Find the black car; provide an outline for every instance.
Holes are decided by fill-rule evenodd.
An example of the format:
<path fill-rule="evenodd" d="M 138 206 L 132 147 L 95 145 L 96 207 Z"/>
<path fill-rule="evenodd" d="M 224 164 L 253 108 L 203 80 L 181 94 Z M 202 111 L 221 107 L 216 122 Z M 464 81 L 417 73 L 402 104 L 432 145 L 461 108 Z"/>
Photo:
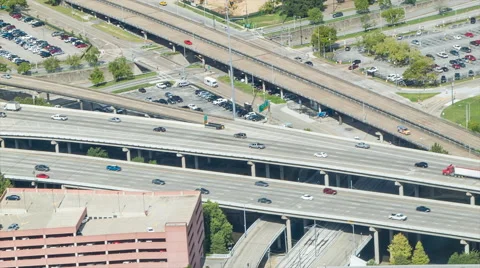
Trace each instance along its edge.
<path fill-rule="evenodd" d="M 441 83 L 446 83 L 447 81 L 446 77 L 447 76 L 443 75 L 441 77 Z"/>
<path fill-rule="evenodd" d="M 166 132 L 166 128 L 162 127 L 157 127 L 152 130 L 155 132 Z"/>
<path fill-rule="evenodd" d="M 343 13 L 341 12 L 337 12 L 332 15 L 333 18 L 342 17 L 343 15 Z"/>
<path fill-rule="evenodd" d="M 351 47 L 350 46 L 346 46 L 345 49 L 345 51 L 350 51 L 351 49 Z"/>
<path fill-rule="evenodd" d="M 45 23 L 40 21 L 34 23 L 33 22 L 32 27 L 39 27 L 45 25 Z"/>
<path fill-rule="evenodd" d="M 428 163 L 424 162 L 417 162 L 416 164 L 415 162 L 415 167 L 429 168 L 428 167 Z"/>
<path fill-rule="evenodd" d="M 23 22 L 29 22 L 35 19 L 31 17 L 25 17 L 23 20 Z"/>
<path fill-rule="evenodd" d="M 468 53 L 471 53 L 471 49 L 468 47 L 462 47 L 461 46 L 460 51 Z"/>
<path fill-rule="evenodd" d="M 37 171 L 47 172 L 51 170 L 50 169 L 47 165 L 39 164 L 41 165 L 36 165 L 35 168 L 36 172 Z"/>
<path fill-rule="evenodd" d="M 353 61 L 352 64 L 357 64 L 357 65 L 361 63 L 361 60 L 357 59 Z"/>
<path fill-rule="evenodd" d="M 16 195 L 9 195 L 11 196 L 7 196 L 6 199 L 7 200 L 13 201 L 17 201 L 21 200 L 20 196 Z"/>
<path fill-rule="evenodd" d="M 313 66 L 313 63 L 310 61 L 306 61 L 304 64 L 311 66 Z"/>
<path fill-rule="evenodd" d="M 473 70 L 469 70 L 468 72 L 468 76 L 471 77 L 475 76 L 474 75 L 474 71 Z"/>
<path fill-rule="evenodd" d="M 447 72 L 450 70 L 446 67 L 441 67 L 443 72 Z"/>
<path fill-rule="evenodd" d="M 50 53 L 45 51 L 41 51 L 39 54 L 42 58 L 46 58 L 51 57 L 51 54 Z"/>
<path fill-rule="evenodd" d="M 194 190 L 199 191 L 203 194 L 209 194 L 210 193 L 209 190 L 208 190 L 204 188 L 198 188 Z"/>
<path fill-rule="evenodd" d="M 144 88 L 140 88 L 137 90 L 141 93 L 146 93 L 146 89 Z"/>
<path fill-rule="evenodd" d="M 266 182 L 262 181 L 257 181 L 256 183 L 255 181 L 255 186 L 267 187 L 270 185 Z"/>
<path fill-rule="evenodd" d="M 418 206 L 417 208 L 416 206 L 416 211 L 426 212 L 430 212 L 431 211 L 430 208 L 423 206 Z"/>
<path fill-rule="evenodd" d="M 246 133 L 238 133 L 234 134 L 235 139 L 236 138 L 240 138 L 243 139 L 247 138 L 247 137 Z"/>
<path fill-rule="evenodd" d="M 169 98 L 167 100 L 168 104 L 176 104 L 176 103 L 173 99 Z"/>
<path fill-rule="evenodd" d="M 174 95 L 170 92 L 167 92 L 163 95 L 168 98 L 169 98 L 173 96 Z"/>
<path fill-rule="evenodd" d="M 8 116 L 6 114 L 5 112 L 0 112 L 0 118 L 4 118 Z"/>
<path fill-rule="evenodd" d="M 193 110 L 200 112 L 203 112 L 203 109 L 199 107 L 197 107 Z"/>
<path fill-rule="evenodd" d="M 183 102 L 183 100 L 180 96 L 174 95 L 169 98 L 173 99 L 175 102 L 179 103 Z"/>
<path fill-rule="evenodd" d="M 270 199 L 266 198 L 260 198 L 257 200 L 260 204 L 261 203 L 271 204 L 272 202 Z"/>
<path fill-rule="evenodd" d="M 158 179 L 153 179 L 152 182 L 152 184 L 161 185 L 165 185 L 165 181 Z"/>
<path fill-rule="evenodd" d="M 167 87 L 171 87 L 172 85 L 172 83 L 168 81 L 166 81 L 162 83 Z"/>
<path fill-rule="evenodd" d="M 167 100 L 163 99 L 159 99 L 154 102 L 157 102 L 163 104 L 168 104 Z"/>
<path fill-rule="evenodd" d="M 455 50 L 451 50 L 450 53 L 451 54 L 455 56 L 459 56 L 459 52 Z"/>

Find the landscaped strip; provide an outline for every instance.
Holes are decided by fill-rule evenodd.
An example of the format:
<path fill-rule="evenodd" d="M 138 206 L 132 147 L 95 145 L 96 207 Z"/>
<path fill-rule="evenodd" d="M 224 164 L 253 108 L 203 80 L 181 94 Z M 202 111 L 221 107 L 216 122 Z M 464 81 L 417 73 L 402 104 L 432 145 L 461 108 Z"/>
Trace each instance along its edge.
<path fill-rule="evenodd" d="M 255 95 L 255 91 L 254 87 L 250 84 L 246 84 L 242 82 L 238 81 L 234 81 L 234 87 L 241 90 L 246 93 L 251 95 Z M 286 101 L 282 99 L 280 98 L 282 97 L 266 94 L 264 96 L 266 101 L 267 100 L 268 100 L 276 104 L 286 103 Z M 218 77 L 218 80 L 224 83 L 229 84 L 230 84 L 230 80 L 229 76 L 220 76 L 222 77 Z M 260 96 L 264 94 L 262 94 L 256 94 Z"/>
<path fill-rule="evenodd" d="M 112 91 L 113 94 L 117 94 L 131 91 L 136 90 L 140 88 L 143 88 L 152 86 L 152 84 L 148 83 L 144 83 L 142 84 L 141 84 L 124 88 Z"/>
<path fill-rule="evenodd" d="M 111 86 L 125 83 L 140 79 L 146 78 L 153 77 L 157 75 L 157 73 L 153 72 L 148 72 L 150 73 L 146 73 L 134 76 L 132 79 L 127 79 L 118 81 L 112 80 L 114 81 L 109 81 L 105 83 L 98 86 L 92 86 L 89 88 L 98 89 L 99 89 Z"/>
<path fill-rule="evenodd" d="M 470 115 L 469 122 L 473 122 L 480 123 L 480 96 L 477 96 L 470 98 L 459 101 L 448 107 L 442 112 L 442 117 L 457 124 L 459 124 L 465 127 L 467 110 L 469 111 Z M 467 104 L 470 104 L 470 107 L 467 107 Z"/>
<path fill-rule="evenodd" d="M 436 93 L 396 93 L 399 95 L 410 100 L 412 102 L 424 101 L 425 100 L 435 96 L 435 95 L 439 94 L 438 92 Z"/>

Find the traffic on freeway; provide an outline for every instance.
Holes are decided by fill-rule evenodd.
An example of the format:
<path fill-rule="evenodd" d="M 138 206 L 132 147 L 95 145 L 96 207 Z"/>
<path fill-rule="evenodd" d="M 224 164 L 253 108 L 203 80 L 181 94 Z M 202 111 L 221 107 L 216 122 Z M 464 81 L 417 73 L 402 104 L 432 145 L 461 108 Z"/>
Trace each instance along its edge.
<path fill-rule="evenodd" d="M 319 102 L 360 120 L 364 120 L 358 112 L 362 107 L 361 102 L 370 106 L 372 115 L 368 117 L 367 123 L 391 133 L 396 133 L 396 128 L 399 124 L 399 119 L 406 120 L 409 128 L 425 129 L 437 135 L 428 134 L 419 131 L 409 139 L 428 148 L 436 142 L 443 141 L 436 136 L 441 135 L 443 139 L 448 139 L 456 142 L 463 147 L 480 148 L 480 139 L 475 135 L 455 125 L 443 120 L 363 89 L 348 82 L 339 80 L 292 60 L 275 55 L 264 49 L 236 39 L 233 63 L 235 67 L 243 72 L 250 73 L 266 81 L 270 81 L 279 86 Z M 117 18 L 126 10 L 131 9 L 147 15 L 142 16 L 130 14 L 124 21 L 151 33 L 173 41 L 178 44 L 182 44 L 184 40 L 189 39 L 189 34 L 176 31 L 175 26 L 185 29 L 199 37 L 189 48 L 210 58 L 226 63 L 229 59 L 227 51 L 228 43 L 223 33 L 209 29 L 174 16 L 155 8 L 140 3 L 128 1 L 104 1 L 110 3 L 108 4 L 97 1 L 81 1 L 69 0 L 68 2 L 75 3 L 100 13 Z M 340 96 L 350 98 L 352 95 L 356 102 L 351 102 L 347 105 L 343 105 L 346 100 Z M 452 152 L 459 149 L 446 144 Z M 385 116 L 376 110 L 380 110 L 393 116 Z M 201 39 L 214 41 L 214 44 L 205 42 Z M 324 85 L 329 90 L 320 90 Z M 275 83 L 271 78 L 274 71 Z M 296 79 L 292 77 L 284 73 L 295 75 Z M 155 18 L 156 22 L 152 20 L 145 17 Z"/>
<path fill-rule="evenodd" d="M 20 112 L 8 112 L 8 116 L 0 121 L 0 137 L 19 137 L 23 134 L 41 139 L 69 140 L 76 141 L 96 141 L 101 144 L 143 148 L 161 151 L 180 152 L 193 155 L 215 156 L 222 158 L 268 163 L 275 163 L 287 166 L 295 166 L 351 174 L 356 174 L 383 179 L 406 181 L 417 184 L 480 193 L 480 180 L 476 179 L 451 177 L 443 175 L 442 170 L 453 164 L 463 167 L 474 168 L 480 166 L 480 161 L 404 148 L 386 144 L 374 143 L 363 143 L 355 140 L 266 125 L 261 125 L 240 121 L 230 124 L 225 124 L 225 129 L 219 130 L 204 127 L 204 125 L 122 115 L 118 115 L 121 123 L 108 123 L 112 115 L 101 113 L 58 108 L 39 107 L 23 105 Z M 65 121 L 49 119 L 60 112 L 69 118 Z M 254 151 L 252 144 L 263 145 L 264 149 Z M 245 133 L 247 138 L 238 139 L 234 136 L 239 133 Z M 416 165 L 421 162 L 428 163 L 428 168 Z M 159 128 L 164 128 L 166 132 L 155 132 Z"/>
<path fill-rule="evenodd" d="M 7 149 L 0 149 L 0 166 L 7 178 L 40 182 L 48 182 L 68 185 L 120 189 L 129 189 L 145 191 L 171 191 L 204 188 L 210 192 L 203 195 L 203 200 L 212 200 L 229 207 L 245 208 L 251 211 L 260 211 L 268 214 L 293 215 L 313 219 L 325 219 L 342 222 L 351 221 L 361 225 L 370 226 L 456 238 L 472 241 L 480 241 L 480 207 L 407 197 L 403 197 L 338 188 L 335 195 L 321 192 L 325 187 L 274 180 L 268 180 L 269 188 L 255 185 L 257 179 L 246 176 L 214 173 L 190 169 L 184 169 L 81 156 Z M 49 166 L 48 179 L 32 177 L 32 170 L 39 164 Z M 409 218 L 404 221 L 389 220 L 390 215 L 398 213 L 405 215 Z M 121 167 L 120 172 L 111 172 L 104 167 L 114 165 Z M 429 213 L 415 210 L 421 205 L 432 209 Z M 152 184 L 153 179 L 161 179 L 165 184 Z M 301 198 L 305 193 L 314 196 L 312 200 Z M 268 199 L 272 202 L 259 202 L 261 198 Z"/>

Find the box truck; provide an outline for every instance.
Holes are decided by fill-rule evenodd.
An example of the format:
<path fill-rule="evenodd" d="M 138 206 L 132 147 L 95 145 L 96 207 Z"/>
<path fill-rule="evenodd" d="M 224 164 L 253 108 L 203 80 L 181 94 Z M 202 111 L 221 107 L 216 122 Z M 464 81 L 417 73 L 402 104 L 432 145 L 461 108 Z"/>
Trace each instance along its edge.
<path fill-rule="evenodd" d="M 217 83 L 216 79 L 209 77 L 205 77 L 204 80 L 204 84 L 205 84 L 212 87 L 218 87 L 218 83 Z"/>
<path fill-rule="evenodd" d="M 17 102 L 13 102 L 14 101 L 10 102 L 7 102 L 4 106 L 4 110 L 11 111 L 19 111 L 21 108 L 20 104 Z"/>
<path fill-rule="evenodd" d="M 480 179 L 480 169 L 476 169 L 466 168 L 455 166 L 452 164 L 448 166 L 442 171 L 443 175 L 446 175 L 458 177 L 468 177 L 473 178 Z"/>

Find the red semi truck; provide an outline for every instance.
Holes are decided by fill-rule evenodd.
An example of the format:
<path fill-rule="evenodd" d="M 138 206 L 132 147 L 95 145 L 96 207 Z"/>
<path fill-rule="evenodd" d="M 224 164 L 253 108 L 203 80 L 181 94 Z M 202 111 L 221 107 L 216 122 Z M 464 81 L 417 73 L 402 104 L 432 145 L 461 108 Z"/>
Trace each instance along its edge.
<path fill-rule="evenodd" d="M 458 177 L 468 177 L 473 178 L 480 179 L 480 170 L 478 169 L 465 168 L 461 167 L 455 166 L 452 164 L 448 166 L 442 171 L 443 175 L 446 175 Z"/>

